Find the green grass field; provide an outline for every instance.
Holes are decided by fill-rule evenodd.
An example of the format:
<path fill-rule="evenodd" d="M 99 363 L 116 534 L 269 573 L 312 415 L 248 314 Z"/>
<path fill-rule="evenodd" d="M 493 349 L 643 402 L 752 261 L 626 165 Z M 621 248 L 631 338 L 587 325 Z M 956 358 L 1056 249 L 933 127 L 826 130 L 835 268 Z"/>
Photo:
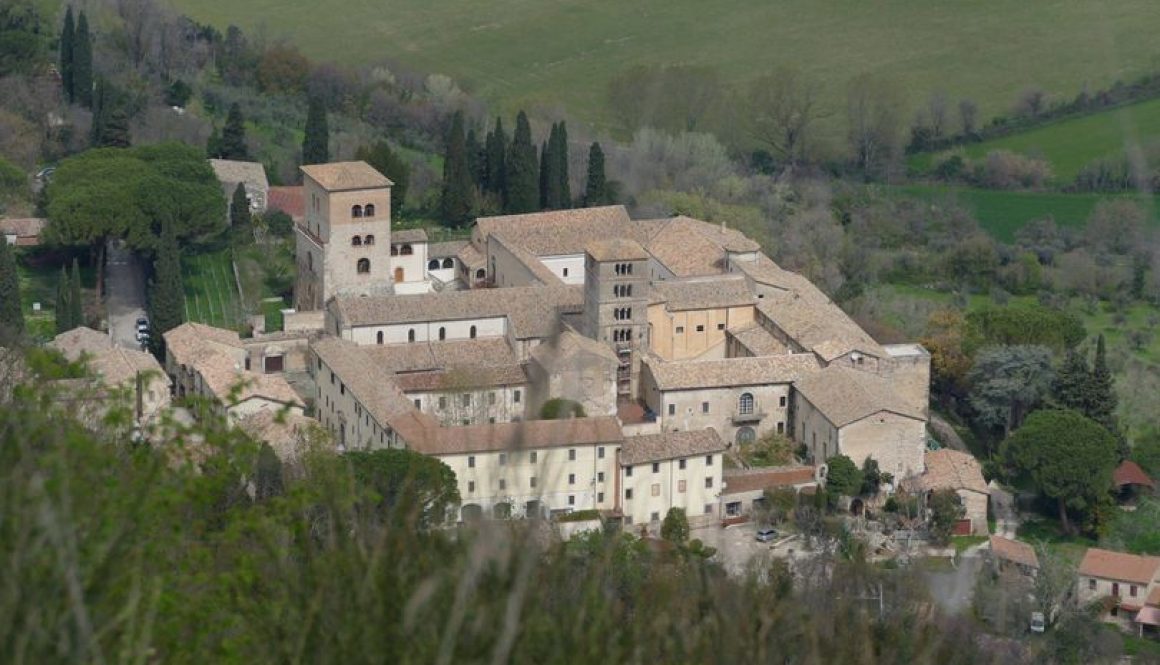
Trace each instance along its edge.
<path fill-rule="evenodd" d="M 396 0 L 389 3 L 331 0 L 174 0 L 176 8 L 224 30 L 231 23 L 271 39 L 287 36 L 313 58 L 366 64 L 391 59 L 421 71 L 447 73 L 507 111 L 537 105 L 564 109 L 576 119 L 607 120 L 605 93 L 608 80 L 633 65 L 680 64 L 716 66 L 729 81 L 748 80 L 778 65 L 795 65 L 821 83 L 823 99 L 832 108 L 831 131 L 842 126 L 846 83 L 862 72 L 881 73 L 901 83 L 915 108 L 934 92 L 943 89 L 954 100 L 967 96 L 979 103 L 984 117 L 1008 110 L 1022 89 L 1035 84 L 1054 95 L 1073 96 L 1086 84 L 1095 89 L 1155 69 L 1160 15 L 1148 0 L 1123 0 L 1113 3 L 1042 0 L 1035 2 L 975 0 L 947 3 L 894 0 L 876 2 L 793 0 L 721 0 L 712 4 L 687 0 L 443 0 Z"/>
<path fill-rule="evenodd" d="M 242 308 L 231 263 L 230 253 L 228 249 L 211 253 L 188 256 L 183 259 L 186 319 L 228 329 L 236 329 L 242 322 Z"/>
<path fill-rule="evenodd" d="M 1019 153 L 1042 157 L 1051 163 L 1056 183 L 1069 184 L 1083 166 L 1094 160 L 1123 153 L 1127 147 L 1143 144 L 1160 136 L 1160 100 L 1151 100 L 1086 116 L 1060 121 L 1032 130 L 968 146 L 962 149 L 967 157 L 979 158 L 994 150 L 1008 150 Z M 933 161 L 932 154 L 916 155 L 910 162 L 911 166 L 925 171 Z"/>
<path fill-rule="evenodd" d="M 1083 226 L 1097 203 L 1110 196 L 1095 194 L 1074 194 L 1006 191 L 958 187 L 914 185 L 890 188 L 894 193 L 928 199 L 935 203 L 950 202 L 962 205 L 971 211 L 982 227 L 999 240 L 1006 242 L 1014 240 L 1016 231 L 1030 221 L 1051 216 L 1057 225 L 1071 227 Z M 1155 215 L 1155 198 L 1134 197 L 1153 210 L 1153 222 L 1157 221 Z"/>

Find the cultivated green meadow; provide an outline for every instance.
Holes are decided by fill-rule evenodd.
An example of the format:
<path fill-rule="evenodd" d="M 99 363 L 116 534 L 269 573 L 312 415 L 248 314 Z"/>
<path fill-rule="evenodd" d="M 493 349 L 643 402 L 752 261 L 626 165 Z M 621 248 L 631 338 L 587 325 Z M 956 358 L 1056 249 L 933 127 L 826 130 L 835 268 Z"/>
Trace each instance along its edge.
<path fill-rule="evenodd" d="M 242 321 L 242 309 L 230 258 L 230 250 L 226 250 L 186 257 L 183 262 L 185 297 L 186 320 L 235 330 Z"/>
<path fill-rule="evenodd" d="M 847 81 L 862 72 L 883 74 L 903 85 L 916 109 L 935 91 L 944 90 L 953 101 L 969 96 L 979 104 L 984 118 L 1009 109 L 1022 89 L 1035 85 L 1054 95 L 1074 96 L 1085 84 L 1094 89 L 1156 69 L 1160 14 L 1151 0 L 1119 0 L 1115 2 L 964 0 L 957 2 L 818 0 L 720 0 L 710 3 L 682 0 L 393 0 L 385 3 L 359 0 L 173 0 L 179 10 L 223 29 L 233 23 L 267 39 L 287 37 L 314 58 L 369 64 L 389 58 L 420 71 L 446 73 L 506 111 L 538 105 L 564 109 L 574 117 L 608 124 L 604 93 L 609 80 L 632 65 L 704 65 L 718 68 L 728 81 L 745 81 L 779 65 L 798 66 L 821 83 L 823 99 L 834 112 L 828 122 L 831 136 L 840 139 Z"/>
<path fill-rule="evenodd" d="M 994 150 L 1007 150 L 1046 159 L 1052 166 L 1055 180 L 1061 184 L 1070 183 L 1082 167 L 1094 160 L 1123 153 L 1128 148 L 1146 143 L 1160 137 L 1160 100 L 1151 100 L 1085 116 L 1058 121 L 1042 127 L 1005 137 L 969 145 L 959 149 L 966 157 L 979 158 Z M 932 154 L 915 156 L 910 164 L 920 169 L 928 168 L 933 160 Z"/>

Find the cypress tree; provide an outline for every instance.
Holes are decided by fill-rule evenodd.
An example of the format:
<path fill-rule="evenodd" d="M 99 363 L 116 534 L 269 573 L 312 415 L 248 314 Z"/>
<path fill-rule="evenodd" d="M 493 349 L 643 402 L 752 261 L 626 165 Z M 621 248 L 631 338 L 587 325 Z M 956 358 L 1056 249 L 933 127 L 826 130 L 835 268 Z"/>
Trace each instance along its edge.
<path fill-rule="evenodd" d="M 208 158 L 219 158 L 222 153 L 222 138 L 221 133 L 216 126 L 211 131 L 211 133 L 207 140 L 206 149 L 206 154 Z"/>
<path fill-rule="evenodd" d="M 562 209 L 572 207 L 572 199 L 570 189 L 568 164 L 569 160 L 567 131 L 564 121 L 560 121 L 556 136 L 557 143 L 553 153 L 556 160 L 555 177 L 557 181 L 556 188 L 558 192 L 559 203 L 558 207 Z"/>
<path fill-rule="evenodd" d="M 81 277 L 78 261 L 74 258 L 72 264 L 71 276 L 69 282 L 69 291 L 68 306 L 70 310 L 70 319 L 71 327 L 75 327 L 85 325 L 86 321 L 84 313 L 84 304 L 82 292 Z"/>
<path fill-rule="evenodd" d="M 475 127 L 468 130 L 465 143 L 466 149 L 466 156 L 469 174 L 474 185 L 482 192 L 485 174 L 484 173 L 484 155 L 476 134 Z"/>
<path fill-rule="evenodd" d="M 69 103 L 74 102 L 74 70 L 75 24 L 71 5 L 67 8 L 59 43 L 60 71 L 62 82 L 62 86 L 65 96 Z"/>
<path fill-rule="evenodd" d="M 506 208 L 507 194 L 507 138 L 502 125 L 502 119 L 497 117 L 494 130 L 488 134 L 488 139 L 485 147 L 486 151 L 485 167 L 486 171 L 485 184 L 486 191 L 499 194 Z"/>
<path fill-rule="evenodd" d="M 321 100 L 317 98 L 310 98 L 305 128 L 305 135 L 302 150 L 303 154 L 302 163 L 303 165 L 328 163 L 329 159 L 329 133 L 326 109 Z"/>
<path fill-rule="evenodd" d="M 554 209 L 553 200 L 550 191 L 550 175 L 552 170 L 551 166 L 554 161 L 551 156 L 548 142 L 542 142 L 540 147 L 539 170 L 539 205 L 540 209 Z"/>
<path fill-rule="evenodd" d="M 91 37 L 87 18 L 85 12 L 81 11 L 78 19 L 72 51 L 72 78 L 73 98 L 75 102 L 86 108 L 92 108 L 93 102 L 93 77 Z"/>
<path fill-rule="evenodd" d="M 242 183 L 238 183 L 232 195 L 229 208 L 230 231 L 235 243 L 239 245 L 245 245 L 253 241 L 252 217 L 245 187 Z"/>
<path fill-rule="evenodd" d="M 163 334 L 184 322 L 184 293 L 180 261 L 180 251 L 173 223 L 166 223 L 163 227 L 160 241 L 154 261 L 153 279 L 150 286 L 150 307 L 152 328 L 151 342 L 155 354 L 159 357 L 164 358 Z"/>
<path fill-rule="evenodd" d="M 282 495 L 284 491 L 283 472 L 282 462 L 268 442 L 263 442 L 257 458 L 254 482 L 255 488 L 255 500 L 264 501 Z"/>
<path fill-rule="evenodd" d="M 16 262 L 15 253 L 4 239 L 0 239 L 0 341 L 14 339 L 23 335 L 24 331 L 24 322 L 18 272 Z"/>
<path fill-rule="evenodd" d="M 131 146 L 131 140 L 128 113 L 122 104 L 116 103 L 107 113 L 103 134 L 99 145 L 103 147 L 111 147 L 126 148 Z"/>
<path fill-rule="evenodd" d="M 391 212 L 395 215 L 399 214 L 405 201 L 409 183 L 410 165 L 393 151 L 387 141 L 381 140 L 370 146 L 360 146 L 355 155 L 356 159 L 364 161 L 390 179 L 394 184 L 391 194 Z"/>
<path fill-rule="evenodd" d="M 535 212 L 539 201 L 538 190 L 538 163 L 535 146 L 532 141 L 530 125 L 525 113 L 521 110 L 517 117 L 516 127 L 507 161 L 506 179 L 507 193 L 506 206 L 507 212 L 515 214 Z"/>
<path fill-rule="evenodd" d="M 1116 433 L 1115 411 L 1117 404 L 1117 398 L 1114 391 L 1113 378 L 1107 364 L 1105 342 L 1104 336 L 1100 334 L 1097 340 L 1096 354 L 1092 369 L 1086 414 L 1089 418 L 1099 423 L 1111 432 Z"/>
<path fill-rule="evenodd" d="M 467 160 L 462 113 L 458 111 L 453 117 L 444 164 L 441 204 L 442 217 L 447 224 L 454 227 L 462 227 L 470 222 L 474 206 L 474 194 Z"/>
<path fill-rule="evenodd" d="M 57 335 L 77 327 L 73 318 L 73 311 L 70 305 L 70 291 L 71 281 L 64 266 L 62 264 L 58 285 L 54 310 L 56 330 Z"/>
<path fill-rule="evenodd" d="M 221 134 L 220 153 L 220 159 L 247 161 L 250 159 L 246 142 L 244 119 L 239 104 L 235 103 L 230 106 L 224 129 Z"/>
<path fill-rule="evenodd" d="M 1056 400 L 1060 406 L 1082 412 L 1086 412 L 1087 393 L 1091 380 L 1091 374 L 1085 356 L 1074 349 L 1068 352 L 1066 357 L 1056 376 L 1054 391 Z"/>
<path fill-rule="evenodd" d="M 108 94 L 107 85 L 103 79 L 98 79 L 96 83 L 92 108 L 92 116 L 90 132 L 90 142 L 93 147 L 100 147 L 107 122 L 108 105 L 107 100 Z"/>
<path fill-rule="evenodd" d="M 127 147 L 131 146 L 129 127 L 129 119 L 119 92 L 106 79 L 97 79 L 92 105 L 93 111 L 91 137 L 93 147 Z"/>
<path fill-rule="evenodd" d="M 584 204 L 589 207 L 606 205 L 609 201 L 604 165 L 604 156 L 599 142 L 594 142 L 591 146 L 589 151 L 587 171 L 587 179 L 584 198 Z"/>

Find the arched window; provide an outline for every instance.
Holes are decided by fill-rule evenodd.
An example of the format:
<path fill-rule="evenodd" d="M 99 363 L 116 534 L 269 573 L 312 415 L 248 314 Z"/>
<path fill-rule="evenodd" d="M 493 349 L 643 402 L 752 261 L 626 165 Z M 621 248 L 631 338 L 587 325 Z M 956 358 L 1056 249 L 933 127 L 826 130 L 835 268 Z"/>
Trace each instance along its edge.
<path fill-rule="evenodd" d="M 436 270 L 440 268 L 440 262 L 436 259 L 428 261 L 428 270 Z"/>
<path fill-rule="evenodd" d="M 403 244 L 400 250 L 400 254 L 405 256 L 413 254 L 412 246 L 408 244 Z"/>
<path fill-rule="evenodd" d="M 370 272 L 370 260 L 366 258 L 362 258 L 357 261 L 357 272 L 360 274 L 365 274 Z"/>
<path fill-rule="evenodd" d="M 363 217 L 363 210 L 362 206 L 358 205 L 354 205 L 351 209 L 351 214 L 353 218 L 359 218 Z"/>
<path fill-rule="evenodd" d="M 442 268 L 446 269 L 450 269 L 454 267 L 453 259 L 449 258 L 444 258 L 442 264 Z"/>
<path fill-rule="evenodd" d="M 382 331 L 378 331 L 376 336 L 376 340 L 378 345 L 382 345 L 384 342 L 384 334 Z"/>
<path fill-rule="evenodd" d="M 399 253 L 398 246 L 396 245 L 392 245 L 391 248 L 390 252 L 391 256 L 397 256 Z"/>
<path fill-rule="evenodd" d="M 351 245 L 354 246 L 360 246 L 362 245 L 362 241 L 360 237 L 356 235 L 352 237 L 351 241 Z"/>
<path fill-rule="evenodd" d="M 440 327 L 438 331 L 438 339 L 441 341 L 446 339 L 446 331 L 445 327 Z"/>
<path fill-rule="evenodd" d="M 752 427 L 740 427 L 736 434 L 736 442 L 739 444 L 743 444 L 752 443 L 756 438 L 756 434 Z"/>
<path fill-rule="evenodd" d="M 415 334 L 415 330 L 413 329 L 409 329 L 408 334 L 408 342 L 411 343 L 415 342 L 416 335 Z"/>
<path fill-rule="evenodd" d="M 374 204 L 367 203 L 364 208 L 364 217 L 373 217 L 375 214 L 375 208 Z"/>
<path fill-rule="evenodd" d="M 374 235 L 367 235 L 364 240 L 364 244 L 367 245 L 374 245 L 375 239 L 374 240 Z"/>
<path fill-rule="evenodd" d="M 477 328 L 475 325 L 471 325 L 469 331 L 469 337 L 473 339 L 476 338 L 477 334 Z"/>
<path fill-rule="evenodd" d="M 749 415 L 753 413 L 754 409 L 754 396 L 750 393 L 744 393 L 739 397 L 738 410 L 740 415 Z"/>
<path fill-rule="evenodd" d="M 485 270 L 483 269 L 478 269 L 476 272 L 476 278 L 479 279 L 484 279 L 486 275 Z"/>

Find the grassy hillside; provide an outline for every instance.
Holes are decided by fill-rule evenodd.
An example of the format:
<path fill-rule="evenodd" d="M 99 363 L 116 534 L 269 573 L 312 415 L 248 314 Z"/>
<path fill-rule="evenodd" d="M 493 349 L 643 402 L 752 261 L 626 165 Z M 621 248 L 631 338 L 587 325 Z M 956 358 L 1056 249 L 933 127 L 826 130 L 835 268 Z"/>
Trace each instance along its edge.
<path fill-rule="evenodd" d="M 982 226 L 996 238 L 1005 242 L 1012 241 L 1017 230 L 1030 221 L 1051 215 L 1059 226 L 1083 226 L 1095 205 L 1102 199 L 1111 198 L 1107 195 L 1001 191 L 958 187 L 930 186 L 915 185 L 892 188 L 895 192 L 909 196 L 926 198 L 936 202 L 953 201 L 971 210 Z M 1155 215 L 1155 199 L 1143 198 L 1143 202 L 1152 207 Z"/>
<path fill-rule="evenodd" d="M 889 75 L 905 86 L 916 106 L 936 90 L 977 100 L 985 116 L 1008 109 L 1022 88 L 1035 84 L 1054 94 L 1072 96 L 1085 84 L 1095 88 L 1154 69 L 1160 15 L 1148 0 L 1095 3 L 1053 0 L 1025 3 L 979 0 L 944 3 L 897 0 L 875 2 L 792 0 L 721 0 L 712 4 L 687 0 L 441 0 L 395 0 L 385 3 L 311 0 L 173 0 L 178 9 L 223 28 L 232 23 L 271 37 L 289 37 L 312 57 L 366 63 L 389 57 L 421 70 L 448 73 L 508 110 L 537 103 L 560 105 L 581 118 L 603 120 L 606 83 L 619 72 L 638 64 L 687 64 L 717 66 L 729 80 L 747 80 L 776 65 L 795 64 L 823 82 L 825 99 L 835 112 L 830 121 L 833 134 L 841 126 L 846 81 L 866 70 Z"/>
<path fill-rule="evenodd" d="M 1121 153 L 1129 146 L 1137 145 L 1160 136 L 1160 100 L 1153 100 L 1077 118 L 1058 122 L 1033 130 L 968 146 L 964 150 L 966 155 L 973 158 L 982 157 L 992 150 L 1003 149 L 1046 158 L 1052 165 L 1056 180 L 1062 183 L 1070 182 L 1084 165 L 1096 159 Z M 912 160 L 912 165 L 922 169 L 929 167 L 932 155 L 920 155 Z"/>

